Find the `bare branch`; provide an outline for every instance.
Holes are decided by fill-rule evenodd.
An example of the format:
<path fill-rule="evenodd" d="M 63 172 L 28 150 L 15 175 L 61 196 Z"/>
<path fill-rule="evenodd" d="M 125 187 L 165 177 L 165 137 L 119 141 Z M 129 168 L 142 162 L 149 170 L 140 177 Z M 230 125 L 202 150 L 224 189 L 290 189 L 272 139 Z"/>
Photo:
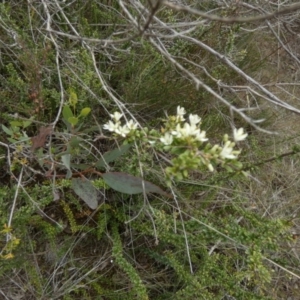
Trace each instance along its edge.
<path fill-rule="evenodd" d="M 220 17 L 216 15 L 211 15 L 189 7 L 188 6 L 184 6 L 178 5 L 168 1 L 164 1 L 163 4 L 168 7 L 177 11 L 181 11 L 187 13 L 196 15 L 208 20 L 212 21 L 216 21 L 229 24 L 234 23 L 246 23 L 262 21 L 269 20 L 274 18 L 280 15 L 283 15 L 300 9 L 300 3 L 297 3 L 287 7 L 277 10 L 272 13 L 257 16 L 249 17 L 236 17 L 226 18 Z"/>

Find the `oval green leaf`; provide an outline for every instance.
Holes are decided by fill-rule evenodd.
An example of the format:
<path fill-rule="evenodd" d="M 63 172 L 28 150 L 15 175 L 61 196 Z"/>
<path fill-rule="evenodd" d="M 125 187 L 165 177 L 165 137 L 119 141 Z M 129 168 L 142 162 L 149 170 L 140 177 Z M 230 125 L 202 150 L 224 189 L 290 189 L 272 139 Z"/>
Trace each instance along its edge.
<path fill-rule="evenodd" d="M 13 131 L 12 131 L 4 125 L 2 123 L 2 129 L 6 134 L 11 135 L 13 134 Z"/>
<path fill-rule="evenodd" d="M 71 155 L 69 154 L 65 154 L 61 156 L 61 159 L 64 166 L 69 170 L 71 170 L 70 167 Z"/>
<path fill-rule="evenodd" d="M 102 158 L 98 161 L 97 161 L 95 165 L 97 168 L 101 168 L 105 167 L 108 163 L 116 161 L 117 159 L 127 152 L 131 148 L 132 144 L 124 144 L 117 148 L 116 148 L 103 154 Z"/>
<path fill-rule="evenodd" d="M 73 178 L 72 181 L 72 188 L 77 195 L 92 209 L 96 209 L 98 205 L 98 199 L 97 201 L 98 193 L 96 189 L 89 180 L 80 178 Z"/>
<path fill-rule="evenodd" d="M 34 118 L 31 118 L 31 120 L 23 121 L 23 123 L 22 127 L 25 128 L 26 128 L 32 124 L 32 119 Z"/>
<path fill-rule="evenodd" d="M 75 126 L 78 122 L 80 120 L 76 117 L 70 117 L 69 119 L 68 117 L 68 121 L 71 125 Z"/>
<path fill-rule="evenodd" d="M 66 122 L 68 122 L 68 119 L 72 117 L 73 117 L 73 113 L 69 106 L 67 105 L 66 104 L 63 108 L 62 115 L 63 113 L 63 117 Z"/>
<path fill-rule="evenodd" d="M 87 107 L 85 108 L 83 108 L 80 113 L 80 116 L 85 117 L 90 113 L 91 109 L 92 108 Z"/>
<path fill-rule="evenodd" d="M 11 121 L 10 124 L 11 126 L 16 127 L 22 127 L 23 123 L 22 125 L 22 122 L 18 121 Z"/>
<path fill-rule="evenodd" d="M 129 174 L 121 172 L 109 172 L 101 174 L 106 184 L 115 190 L 122 193 L 129 194 L 137 194 L 145 192 L 148 193 L 155 193 L 170 197 L 170 195 L 162 190 L 161 188 L 150 182 L 146 181 L 141 178 L 133 176 Z"/>

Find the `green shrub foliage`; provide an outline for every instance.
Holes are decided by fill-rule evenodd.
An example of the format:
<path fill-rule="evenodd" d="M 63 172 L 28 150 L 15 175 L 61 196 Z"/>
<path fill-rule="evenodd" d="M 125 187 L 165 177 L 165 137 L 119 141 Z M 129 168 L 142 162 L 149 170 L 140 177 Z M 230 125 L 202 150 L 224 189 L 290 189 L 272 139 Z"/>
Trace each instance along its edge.
<path fill-rule="evenodd" d="M 287 269 L 290 263 L 284 254 L 284 245 L 291 242 L 290 233 L 291 221 L 263 215 L 253 207 L 246 196 L 249 179 L 244 176 L 251 168 L 246 147 L 241 151 L 232 149 L 247 136 L 242 130 L 234 143 L 225 133 L 232 130 L 223 116 L 227 111 L 221 104 L 216 112 L 212 110 L 215 101 L 205 90 L 192 88 L 191 83 L 154 48 L 148 39 L 126 29 L 127 24 L 118 1 L 53 1 L 61 4 L 61 11 L 48 1 L 4 1 L 0 5 L 1 22 L 0 103 L 1 112 L 0 153 L 1 180 L 0 185 L 0 269 L 1 291 L 7 295 L 18 290 L 27 299 L 212 299 L 277 299 L 273 287 L 279 266 Z M 191 36 L 208 42 L 242 67 L 258 53 L 247 44 L 251 39 L 250 32 L 241 37 L 240 26 L 230 24 L 226 28 L 213 21 L 209 26 L 196 28 Z M 170 52 L 173 56 L 190 58 L 198 55 L 218 80 L 234 83 L 237 75 L 208 54 L 186 41 L 176 38 L 170 42 Z M 171 25 L 184 15 L 166 8 L 158 11 L 159 16 Z M 183 106 L 193 115 L 203 117 L 200 132 L 200 119 L 195 124 L 183 125 Z M 98 43 L 91 39 L 118 39 L 124 39 L 117 48 Z M 197 70 L 207 84 L 216 88 L 216 83 L 202 71 Z M 187 136 L 185 142 L 181 138 L 187 128 L 198 132 Z M 207 1 L 202 4 L 204 9 L 214 9 L 213 1 Z M 121 109 L 125 122 L 122 128 L 117 115 Z M 211 144 L 207 140 L 203 128 L 210 132 Z M 114 98 L 121 97 L 124 103 L 116 105 Z M 46 28 L 50 15 L 53 29 Z M 76 35 L 90 38 L 90 44 Z M 152 1 L 140 1 L 147 5 Z"/>

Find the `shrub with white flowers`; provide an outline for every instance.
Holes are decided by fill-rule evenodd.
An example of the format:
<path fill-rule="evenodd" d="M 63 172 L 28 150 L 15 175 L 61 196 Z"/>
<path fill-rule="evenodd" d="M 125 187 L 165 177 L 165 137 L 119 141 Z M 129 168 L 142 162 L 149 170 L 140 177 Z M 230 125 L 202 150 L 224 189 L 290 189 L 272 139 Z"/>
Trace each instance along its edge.
<path fill-rule="evenodd" d="M 182 107 L 178 106 L 176 116 L 170 116 L 164 121 L 164 125 L 160 131 L 153 129 L 150 131 L 146 128 L 141 128 L 135 121 L 130 120 L 122 124 L 121 121 L 123 114 L 116 112 L 110 115 L 112 120 L 108 121 L 102 128 L 124 138 L 129 142 L 137 140 L 150 144 L 158 151 L 171 153 L 172 157 L 170 164 L 166 169 L 167 181 L 169 184 L 173 180 L 181 180 L 188 177 L 190 171 L 198 170 L 204 167 L 210 171 L 214 171 L 216 165 L 220 165 L 230 171 L 236 171 L 241 169 L 242 165 L 237 159 L 241 151 L 235 149 L 236 143 L 245 140 L 247 136 L 243 128 L 233 130 L 233 141 L 229 140 L 229 137 L 226 133 L 221 144 L 211 145 L 205 131 L 200 128 L 201 124 L 201 118 L 195 114 L 190 114 L 187 122 L 185 116 L 187 111 Z"/>

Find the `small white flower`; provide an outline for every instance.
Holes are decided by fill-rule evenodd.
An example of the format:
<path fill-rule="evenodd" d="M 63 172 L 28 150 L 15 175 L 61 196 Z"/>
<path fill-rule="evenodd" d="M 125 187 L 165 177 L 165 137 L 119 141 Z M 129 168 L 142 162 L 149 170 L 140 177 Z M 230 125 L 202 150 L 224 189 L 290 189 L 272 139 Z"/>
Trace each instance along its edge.
<path fill-rule="evenodd" d="M 126 125 L 129 130 L 133 130 L 137 129 L 138 125 L 139 124 L 135 123 L 132 119 L 126 123 Z"/>
<path fill-rule="evenodd" d="M 197 128 L 196 125 L 191 125 L 187 123 L 185 123 L 181 131 L 183 136 L 194 136 L 200 133 L 200 129 Z"/>
<path fill-rule="evenodd" d="M 173 141 L 173 137 L 170 133 L 166 132 L 164 136 L 160 138 L 160 141 L 165 145 L 171 145 Z"/>
<path fill-rule="evenodd" d="M 208 138 L 206 138 L 206 132 L 204 131 L 200 131 L 202 132 L 198 131 L 200 132 L 195 135 L 195 139 L 199 141 L 204 142 L 208 140 Z"/>
<path fill-rule="evenodd" d="M 109 130 L 111 132 L 116 132 L 116 131 L 119 127 L 119 123 L 113 123 L 110 119 L 110 121 L 107 122 L 109 123 L 104 124 L 103 128 L 106 130 Z"/>
<path fill-rule="evenodd" d="M 111 118 L 116 122 L 117 122 L 122 118 L 123 114 L 119 112 L 114 112 L 114 114 L 110 114 Z"/>
<path fill-rule="evenodd" d="M 185 121 L 185 118 L 183 117 L 186 112 L 184 108 L 179 106 L 178 105 L 177 110 L 176 122 L 181 122 Z"/>
<path fill-rule="evenodd" d="M 231 146 L 231 142 L 229 141 L 227 141 L 223 147 L 221 152 L 220 153 L 220 157 L 224 158 L 224 159 L 228 158 L 226 159 L 236 159 L 237 157 L 238 156 L 234 154 L 239 154 L 239 151 L 233 151 L 233 148 Z"/>
<path fill-rule="evenodd" d="M 130 132 L 130 129 L 125 125 L 123 126 L 119 126 L 115 131 L 115 132 L 123 137 L 126 137 L 129 132 Z"/>
<path fill-rule="evenodd" d="M 205 131 L 204 133 L 204 137 L 202 134 L 201 136 L 200 129 L 195 125 L 190 125 L 189 123 L 185 123 L 183 127 L 179 124 L 176 125 L 176 130 L 172 131 L 171 133 L 179 138 L 184 137 L 194 136 L 202 139 L 205 139 Z"/>
<path fill-rule="evenodd" d="M 186 114 L 186 112 L 184 108 L 179 106 L 177 106 L 177 116 L 184 116 L 182 115 Z"/>
<path fill-rule="evenodd" d="M 197 125 L 201 120 L 201 118 L 197 115 L 190 114 L 189 116 L 189 120 L 191 125 Z"/>
<path fill-rule="evenodd" d="M 244 129 L 243 128 L 239 128 L 239 129 L 234 128 L 233 137 L 234 135 L 234 141 L 237 142 L 245 140 L 248 135 L 247 133 L 244 133 Z"/>
<path fill-rule="evenodd" d="M 176 126 L 176 130 L 173 130 L 171 133 L 171 134 L 180 138 L 182 136 L 181 132 L 182 128 L 181 128 L 180 124 L 177 124 Z"/>

